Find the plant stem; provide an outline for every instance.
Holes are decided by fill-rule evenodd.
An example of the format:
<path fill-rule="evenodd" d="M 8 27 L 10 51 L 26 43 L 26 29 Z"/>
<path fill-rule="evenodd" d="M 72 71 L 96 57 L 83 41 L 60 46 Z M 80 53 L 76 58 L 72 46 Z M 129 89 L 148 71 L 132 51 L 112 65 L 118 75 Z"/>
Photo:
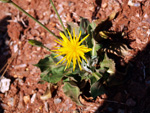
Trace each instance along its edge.
<path fill-rule="evenodd" d="M 67 38 L 68 37 L 69 37 L 67 32 L 66 31 L 66 30 L 61 19 L 59 14 L 58 14 L 57 10 L 54 5 L 52 1 L 53 0 L 50 0 L 50 2 L 58 18 L 63 28 L 64 32 Z"/>
<path fill-rule="evenodd" d="M 24 13 L 29 17 L 35 21 L 36 22 L 42 27 L 56 38 L 59 39 L 56 35 L 52 32 L 40 22 L 37 20 L 32 16 L 24 10 L 21 8 L 16 4 L 12 1 L 8 2 L 10 3 L 14 6 L 19 10 Z"/>
<path fill-rule="evenodd" d="M 98 81 L 100 78 L 94 71 L 92 74 Z"/>

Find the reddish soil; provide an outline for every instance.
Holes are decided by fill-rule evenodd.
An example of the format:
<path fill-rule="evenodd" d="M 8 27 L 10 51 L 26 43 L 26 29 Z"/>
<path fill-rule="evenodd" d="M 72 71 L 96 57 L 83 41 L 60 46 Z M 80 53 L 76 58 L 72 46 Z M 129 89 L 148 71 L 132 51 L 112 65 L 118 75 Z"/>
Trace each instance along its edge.
<path fill-rule="evenodd" d="M 5 75 L 6 77 L 11 79 L 11 83 L 9 91 L 5 93 L 0 93 L 0 100 L 1 108 L 0 112 L 11 113 L 81 113 L 90 113 L 94 112 L 99 113 L 150 113 L 150 52 L 150 5 L 150 0 L 133 0 L 134 4 L 130 5 L 128 1 L 132 0 L 53 0 L 56 7 L 65 25 L 66 25 L 66 22 L 80 22 L 80 17 L 86 18 L 90 21 L 97 19 L 105 20 L 108 16 L 114 12 L 118 12 L 116 18 L 112 21 L 112 25 L 109 30 L 120 32 L 124 31 L 128 39 L 133 41 L 129 45 L 132 49 L 130 51 L 130 55 L 126 55 L 124 59 L 126 63 L 130 63 L 134 66 L 130 74 L 130 79 L 124 84 L 110 88 L 109 93 L 101 96 L 106 99 L 97 98 L 94 102 L 94 100 L 89 102 L 88 99 L 81 99 L 84 106 L 79 106 L 72 102 L 71 99 L 65 96 L 62 90 L 62 86 L 59 86 L 54 95 L 50 99 L 46 100 L 41 100 L 40 96 L 44 94 L 46 90 L 48 84 L 39 84 L 38 82 L 40 79 L 40 70 L 36 67 L 32 65 L 35 64 L 42 58 L 46 55 L 51 54 L 47 50 L 40 47 L 33 47 L 28 43 L 28 39 L 35 39 L 40 41 L 44 43 L 47 47 L 51 49 L 58 44 L 54 43 L 55 38 L 42 28 L 36 23 L 18 10 L 10 4 L 0 3 L 0 69 L 4 66 L 6 62 L 14 58 Z M 12 0 L 17 4 L 41 22 L 56 34 L 59 35 L 59 30 L 63 30 L 50 4 L 49 0 Z"/>

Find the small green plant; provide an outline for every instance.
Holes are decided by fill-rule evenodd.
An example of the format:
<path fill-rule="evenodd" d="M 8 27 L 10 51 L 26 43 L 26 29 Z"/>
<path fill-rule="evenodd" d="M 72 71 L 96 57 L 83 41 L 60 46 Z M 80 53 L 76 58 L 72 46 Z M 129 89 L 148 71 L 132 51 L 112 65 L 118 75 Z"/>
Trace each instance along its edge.
<path fill-rule="evenodd" d="M 117 13 L 112 13 L 107 19 L 102 21 L 98 20 L 90 22 L 86 18 L 81 18 L 80 24 L 78 25 L 72 22 L 68 22 L 68 26 L 69 27 L 65 28 L 57 11 L 52 1 L 50 1 L 57 15 L 64 30 L 64 33 L 60 32 L 61 40 L 53 33 L 30 15 L 10 0 L 0 0 L 0 1 L 10 3 L 35 21 L 50 33 L 57 38 L 56 43 L 60 44 L 60 47 L 56 47 L 54 51 L 44 46 L 44 44 L 36 40 L 29 40 L 29 43 L 34 46 L 37 46 L 45 48 L 49 51 L 51 51 L 51 54 L 38 62 L 35 66 L 39 67 L 41 71 L 41 82 L 47 82 L 53 85 L 60 83 L 64 85 L 63 88 L 64 93 L 68 96 L 75 102 L 79 105 L 83 105 L 82 104 L 79 99 L 79 96 L 85 92 L 85 91 L 89 93 L 93 98 L 95 98 L 100 95 L 106 93 L 105 87 L 110 83 L 112 76 L 116 73 L 115 60 L 108 58 L 108 53 L 116 54 L 119 55 L 123 55 L 127 53 L 128 47 L 122 43 L 118 43 L 114 41 L 110 40 L 110 37 L 116 35 L 116 32 L 109 31 L 107 30 L 103 30 L 103 26 L 106 22 L 114 19 Z M 86 87 L 88 83 L 90 87 Z"/>

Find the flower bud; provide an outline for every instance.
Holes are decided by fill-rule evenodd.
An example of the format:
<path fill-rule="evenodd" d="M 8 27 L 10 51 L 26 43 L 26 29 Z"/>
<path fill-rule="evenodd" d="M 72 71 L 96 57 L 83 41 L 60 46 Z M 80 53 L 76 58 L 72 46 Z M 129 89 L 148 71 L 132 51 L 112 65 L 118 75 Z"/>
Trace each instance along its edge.
<path fill-rule="evenodd" d="M 8 3 L 12 1 L 10 0 L 0 0 L 0 1 L 4 3 Z"/>

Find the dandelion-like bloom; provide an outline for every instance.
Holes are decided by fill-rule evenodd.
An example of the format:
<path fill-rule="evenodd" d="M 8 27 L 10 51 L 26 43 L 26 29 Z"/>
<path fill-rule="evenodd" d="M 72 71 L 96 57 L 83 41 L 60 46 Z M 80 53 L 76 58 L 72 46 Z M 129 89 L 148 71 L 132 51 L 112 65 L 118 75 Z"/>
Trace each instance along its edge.
<path fill-rule="evenodd" d="M 77 61 L 80 69 L 81 70 L 82 70 L 81 66 L 82 60 L 81 62 L 81 58 L 85 60 L 86 61 L 87 61 L 85 57 L 85 53 L 86 53 L 92 50 L 91 48 L 87 48 L 85 45 L 81 45 L 81 43 L 90 35 L 85 36 L 80 42 L 81 32 L 81 30 L 79 36 L 77 36 L 79 37 L 75 36 L 75 32 L 73 29 L 73 37 L 72 37 L 70 32 L 68 30 L 68 32 L 70 39 L 70 40 L 62 33 L 60 31 L 60 35 L 62 38 L 62 40 L 55 41 L 57 42 L 57 43 L 61 45 L 61 47 L 57 47 L 57 50 L 53 50 L 56 51 L 58 55 L 54 57 L 62 56 L 60 55 L 64 56 L 57 64 L 61 63 L 63 60 L 63 63 L 67 61 L 66 67 L 65 69 L 69 67 L 70 67 L 71 61 L 73 61 L 73 70 L 74 72 L 77 63 Z"/>

